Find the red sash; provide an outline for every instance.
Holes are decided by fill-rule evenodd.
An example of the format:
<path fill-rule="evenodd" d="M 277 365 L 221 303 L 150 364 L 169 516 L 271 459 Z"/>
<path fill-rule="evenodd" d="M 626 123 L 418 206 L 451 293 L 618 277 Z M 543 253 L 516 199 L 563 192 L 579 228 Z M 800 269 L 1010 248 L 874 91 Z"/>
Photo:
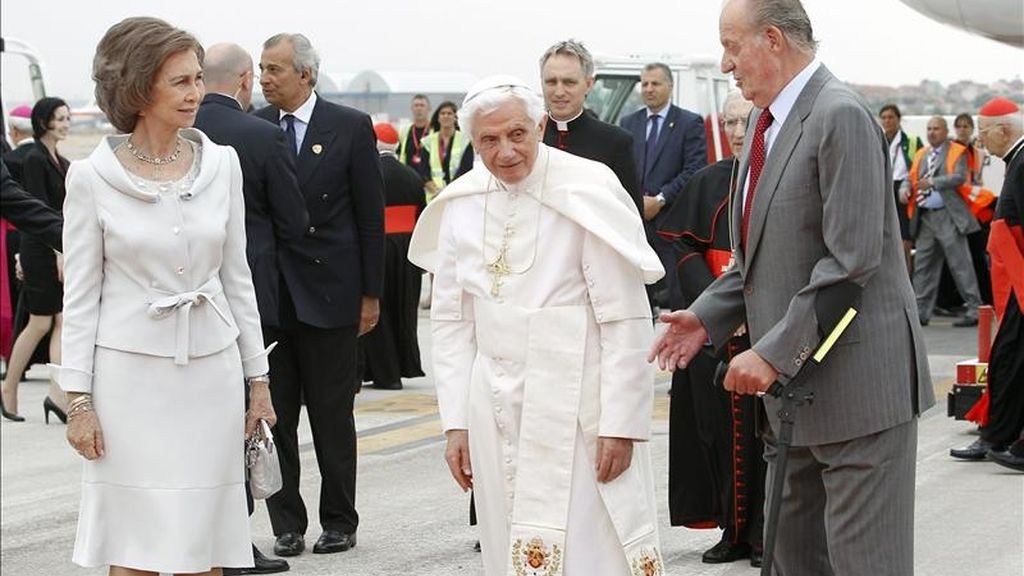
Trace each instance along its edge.
<path fill-rule="evenodd" d="M 991 276 L 993 296 L 997 317 L 1001 319 L 1007 305 L 1011 289 L 1015 291 L 1018 304 L 1024 311 L 1024 233 L 1019 225 L 1011 227 L 1005 219 L 999 219 L 992 222 L 987 248 L 991 259 Z"/>
<path fill-rule="evenodd" d="M 704 259 L 713 276 L 717 278 L 723 274 L 728 268 L 731 262 L 732 254 L 730 250 L 710 249 L 704 253 Z"/>
<path fill-rule="evenodd" d="M 414 205 L 398 205 L 385 207 L 385 234 L 405 234 L 412 233 L 416 223 L 417 218 L 418 206 Z"/>

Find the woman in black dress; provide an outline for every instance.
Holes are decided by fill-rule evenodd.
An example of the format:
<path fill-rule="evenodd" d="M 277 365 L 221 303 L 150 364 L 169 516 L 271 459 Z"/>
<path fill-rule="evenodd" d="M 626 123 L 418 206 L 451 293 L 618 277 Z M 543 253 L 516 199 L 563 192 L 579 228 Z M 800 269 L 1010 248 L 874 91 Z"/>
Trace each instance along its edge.
<path fill-rule="evenodd" d="M 29 313 L 28 323 L 15 340 L 6 376 L 2 386 L 3 417 L 20 422 L 25 419 L 18 415 L 17 388 L 34 350 L 47 333 L 51 333 L 49 348 L 51 362 L 59 365 L 63 291 L 62 282 L 62 258 L 51 249 L 28 234 L 21 241 L 20 260 L 24 275 L 24 301 Z M 62 99 L 47 97 L 38 101 L 33 108 L 31 119 L 35 143 L 24 159 L 23 176 L 25 189 L 57 211 L 61 211 L 65 195 L 65 177 L 70 162 L 57 152 L 57 143 L 66 138 L 71 124 L 69 107 Z M 49 412 L 54 412 L 60 420 L 65 421 L 63 396 L 52 382 L 50 392 L 44 402 L 44 414 L 48 422 Z"/>

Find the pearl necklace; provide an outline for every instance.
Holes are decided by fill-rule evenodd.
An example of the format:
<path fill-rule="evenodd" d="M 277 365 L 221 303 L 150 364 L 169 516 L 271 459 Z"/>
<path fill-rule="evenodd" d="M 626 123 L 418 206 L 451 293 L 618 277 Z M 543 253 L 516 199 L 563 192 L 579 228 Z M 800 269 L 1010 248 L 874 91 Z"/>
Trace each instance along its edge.
<path fill-rule="evenodd" d="M 182 149 L 181 142 L 181 138 L 177 138 L 175 151 L 168 157 L 148 156 L 132 144 L 130 137 L 125 141 L 125 145 L 130 154 L 137 159 L 146 163 L 160 166 L 175 162 L 180 156 Z"/>

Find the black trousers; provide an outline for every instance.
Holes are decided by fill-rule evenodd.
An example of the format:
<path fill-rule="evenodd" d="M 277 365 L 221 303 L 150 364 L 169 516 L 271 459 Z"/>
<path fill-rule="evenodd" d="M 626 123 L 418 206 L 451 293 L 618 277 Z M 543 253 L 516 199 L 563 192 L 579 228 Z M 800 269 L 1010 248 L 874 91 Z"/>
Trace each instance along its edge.
<path fill-rule="evenodd" d="M 316 328 L 294 320 L 279 328 L 264 328 L 265 342 L 279 342 L 270 357 L 271 396 L 278 419 L 274 432 L 282 469 L 283 485 L 281 491 L 266 500 L 274 535 L 292 532 L 305 534 L 308 524 L 307 509 L 299 492 L 300 466 L 297 431 L 301 405 L 305 403 L 312 431 L 314 446 L 321 478 L 319 520 L 323 529 L 354 533 L 359 522 L 355 506 L 356 478 L 356 432 L 353 414 L 354 397 L 357 391 L 357 326 L 328 329 Z"/>
<path fill-rule="evenodd" d="M 989 412 L 990 422 L 981 432 L 984 439 L 999 446 L 1004 446 L 1012 443 L 1020 437 L 1024 426 L 1024 355 L 1020 352 L 1024 344 L 1024 315 L 1018 305 L 1015 292 L 1011 291 L 1008 303 L 992 348 L 988 371 L 990 402 Z"/>

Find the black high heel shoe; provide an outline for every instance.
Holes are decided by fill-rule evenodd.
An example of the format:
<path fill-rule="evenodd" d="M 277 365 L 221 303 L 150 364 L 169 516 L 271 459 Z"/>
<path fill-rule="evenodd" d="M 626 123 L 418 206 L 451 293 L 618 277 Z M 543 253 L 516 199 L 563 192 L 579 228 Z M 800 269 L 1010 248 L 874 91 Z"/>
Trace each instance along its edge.
<path fill-rule="evenodd" d="M 3 404 L 2 399 L 0 399 L 0 414 L 4 418 L 14 422 L 21 422 L 25 421 L 25 418 L 17 414 L 7 411 Z"/>
<path fill-rule="evenodd" d="M 47 425 L 49 424 L 49 417 L 51 411 L 62 423 L 67 424 L 67 414 L 61 409 L 47 396 L 44 400 L 43 404 L 44 414 L 44 418 Z"/>

